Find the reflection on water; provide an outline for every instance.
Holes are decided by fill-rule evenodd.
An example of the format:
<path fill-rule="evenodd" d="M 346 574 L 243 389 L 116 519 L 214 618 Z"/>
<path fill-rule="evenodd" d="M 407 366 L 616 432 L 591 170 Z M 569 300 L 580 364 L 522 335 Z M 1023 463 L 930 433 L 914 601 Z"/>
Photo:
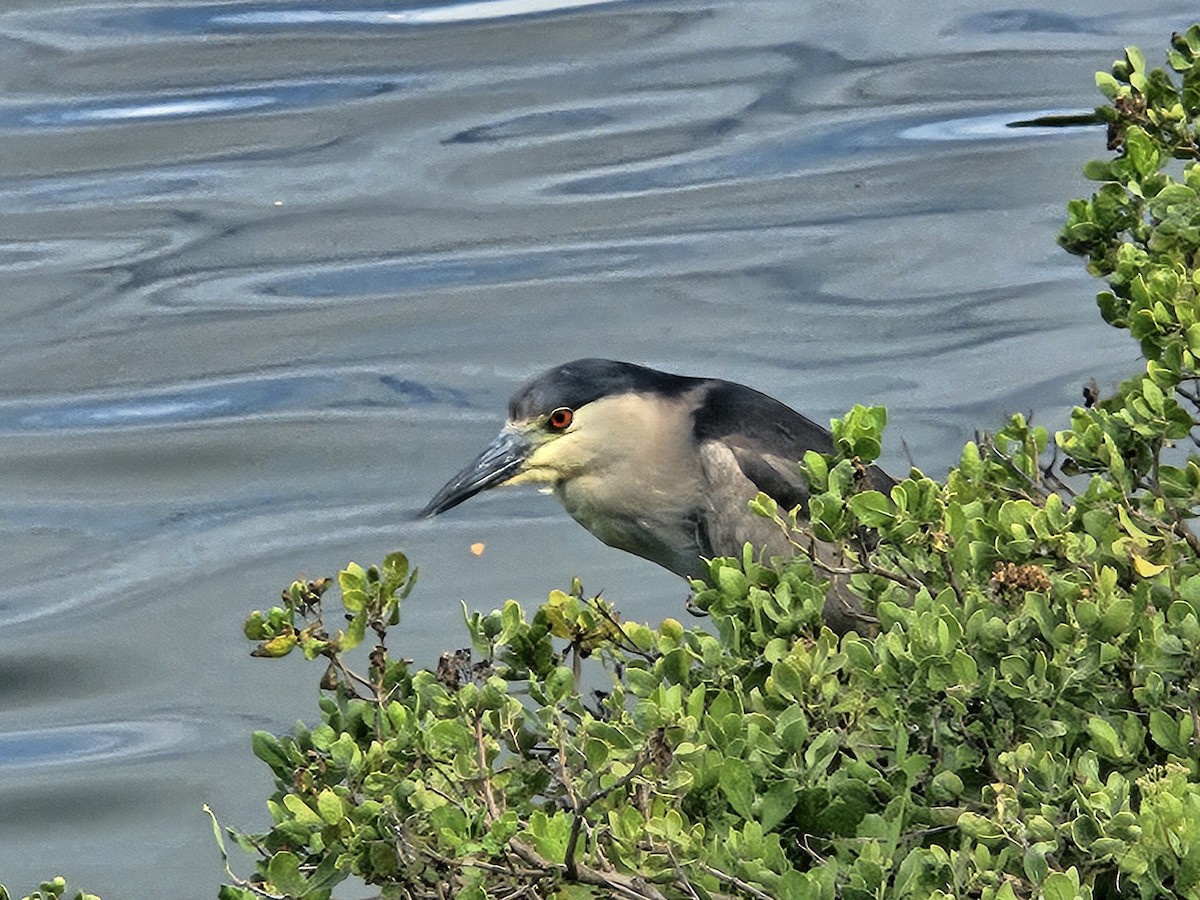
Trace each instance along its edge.
<path fill-rule="evenodd" d="M 963 439 L 1018 410 L 1054 427 L 1091 376 L 1112 385 L 1135 365 L 1136 349 L 1099 322 L 1083 267 L 1053 246 L 1066 200 L 1090 189 L 1077 172 L 1104 140 L 1097 128 L 1009 128 L 1009 123 L 1093 106 L 1092 73 L 1130 42 L 1156 48 L 1183 22 L 1163 3 L 1136 12 L 1080 0 L 1045 10 L 934 5 L 917 17 L 895 4 L 796 6 L 786 0 L 491 0 L 379 4 L 225 3 L 89 4 L 12 0 L 1 12 L 0 272 L 7 323 L 0 365 L 0 537 L 6 562 L 0 624 L 0 879 L 19 891 L 58 871 L 108 897 L 153 896 L 166 878 L 183 900 L 212 896 L 223 874 L 201 803 L 250 831 L 264 824 L 269 777 L 249 752 L 249 731 L 310 717 L 316 677 L 300 663 L 249 660 L 239 625 L 290 581 L 404 548 L 423 570 L 397 648 L 423 661 L 462 642 L 460 601 L 489 608 L 511 595 L 532 601 L 579 575 L 639 619 L 677 613 L 686 591 L 675 577 L 598 544 L 545 496 L 496 491 L 455 515 L 414 522 L 415 511 L 503 418 L 507 395 L 520 380 L 554 362 L 592 354 L 751 383 L 821 420 L 860 402 L 887 404 L 892 422 L 884 463 L 903 469 L 906 452 L 934 475 L 957 458 Z"/>
<path fill-rule="evenodd" d="M 210 20 L 214 26 L 275 25 L 360 25 L 375 26 L 396 24 L 409 25 L 459 23 L 571 10 L 614 3 L 622 0 L 478 0 L 480 1 L 420 7 L 399 11 L 365 10 L 336 10 L 305 8 L 258 10 L 219 13 Z"/>
<path fill-rule="evenodd" d="M 1054 126 L 1016 123 L 1032 122 L 1040 119 L 1078 115 L 1080 110 L 1051 109 L 1031 112 L 1027 111 L 961 117 L 942 121 L 924 123 L 911 126 L 900 131 L 897 135 L 904 139 L 919 141 L 956 141 L 1017 139 L 1038 137 L 1058 138 L 1067 133 L 1094 130 L 1100 127 L 1095 125 Z"/>
<path fill-rule="evenodd" d="M 197 729 L 181 721 L 160 720 L 124 721 L 120 722 L 57 726 L 39 729 L 10 731 L 0 735 L 0 775 L 13 778 L 18 770 L 66 765 L 75 766 L 94 766 L 105 762 L 132 760 L 166 752 L 198 737 Z"/>
<path fill-rule="evenodd" d="M 395 80 L 348 79 L 331 82 L 264 84 L 251 88 L 231 90 L 227 87 L 172 96 L 159 92 L 147 97 L 130 96 L 97 101 L 61 104 L 15 105 L 0 109 L 0 128 L 55 128 L 260 113 L 298 108 L 305 109 L 383 95 L 407 87 L 420 86 L 419 78 L 402 82 Z"/>
<path fill-rule="evenodd" d="M 227 380 L 217 384 L 191 384 L 172 390 L 142 390 L 106 397 L 73 396 L 35 402 L 0 403 L 0 433 L 47 432 L 158 426 L 295 411 L 300 412 L 328 409 L 446 403 L 467 404 L 467 399 L 462 392 L 374 371 L 365 373 L 356 371 L 301 373 L 292 370 L 285 373 Z"/>

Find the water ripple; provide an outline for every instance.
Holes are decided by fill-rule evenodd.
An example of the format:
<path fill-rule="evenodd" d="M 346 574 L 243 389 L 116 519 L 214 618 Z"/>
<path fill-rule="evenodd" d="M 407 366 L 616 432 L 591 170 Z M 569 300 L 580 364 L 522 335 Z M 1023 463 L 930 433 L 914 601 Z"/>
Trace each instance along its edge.
<path fill-rule="evenodd" d="M 449 3 L 420 7 L 400 11 L 373 9 L 319 9 L 311 7 L 275 8 L 217 14 L 210 19 L 213 26 L 369 25 L 426 25 L 471 22 L 569 11 L 603 5 L 612 5 L 623 0 L 477 0 L 477 2 Z"/>
<path fill-rule="evenodd" d="M 0 403 L 0 433 L 20 434 L 99 429 L 138 428 L 175 425 L 287 412 L 405 406 L 451 402 L 462 406 L 468 399 L 457 390 L 378 372 L 336 371 L 234 379 L 168 389 L 158 388 L 123 393 Z"/>
<path fill-rule="evenodd" d="M 839 123 L 822 129 L 805 129 L 750 146 L 736 152 L 661 163 L 631 170 L 565 180 L 551 191 L 566 195 L 619 195 L 692 188 L 697 186 L 809 173 L 831 165 L 843 167 L 856 156 L 882 154 L 897 157 L 896 139 L 955 141 L 1005 140 L 1010 141 L 1026 140 L 1080 130 L 1076 128 L 1009 128 L 1008 123 L 1060 112 L 1038 110 L 990 114 L 941 120 L 907 113 L 889 118 Z"/>
<path fill-rule="evenodd" d="M 461 24 L 566 13 L 595 7 L 629 4 L 634 0 L 470 0 L 466 2 L 417 5 L 404 9 L 354 5 L 320 6 L 309 4 L 261 4 L 235 3 L 191 5 L 78 7 L 71 9 L 55 8 L 48 14 L 42 10 L 19 10 L 0 18 L 0 32 L 48 43 L 106 43 L 134 36 L 140 39 L 191 37 L 202 39 L 217 34 L 255 33 L 299 29 L 324 32 L 418 26 Z"/>
<path fill-rule="evenodd" d="M 322 506 L 308 496 L 266 499 L 249 506 L 244 502 L 202 511 L 200 515 L 161 522 L 146 538 L 129 540 L 107 560 L 93 560 L 74 571 L 33 572 L 34 579 L 13 585 L 14 589 L 0 599 L 0 625 L 7 637 L 47 619 L 67 617 L 73 610 L 85 610 L 88 617 L 98 616 L 109 604 L 129 604 L 134 594 L 161 598 L 165 586 L 162 562 L 170 557 L 175 571 L 214 573 L 232 566 L 249 571 L 297 548 L 298 535 L 306 534 L 313 521 L 321 521 L 320 541 L 326 545 L 350 545 L 378 537 L 381 528 L 414 518 L 417 508 L 401 510 L 393 503 L 350 504 L 342 495 Z M 17 754 L 20 742 L 16 740 L 8 754 Z M 6 752 L 0 746 L 0 765 Z"/>
<path fill-rule="evenodd" d="M 9 212 L 42 211 L 53 208 L 107 205 L 111 207 L 114 203 L 152 203 L 166 197 L 194 194 L 217 177 L 216 171 L 192 165 L 186 173 L 171 170 L 145 171 L 122 173 L 106 171 L 101 175 L 70 176 L 34 179 L 11 179 L 0 186 L 0 205 Z"/>
<path fill-rule="evenodd" d="M 927 141 L 964 141 L 1005 140 L 1052 136 L 1070 133 L 1077 133 L 1104 126 L 1095 124 L 1061 126 L 1015 125 L 1014 123 L 1049 117 L 1075 117 L 1088 115 L 1092 110 L 1064 109 L 1054 109 L 1029 112 L 1011 112 L 961 117 L 923 123 L 901 130 L 898 135 L 901 139 Z"/>
<path fill-rule="evenodd" d="M 93 764 L 160 754 L 190 742 L 194 728 L 182 720 L 162 719 L 141 720 L 58 726 L 0 733 L 0 772 L 63 765 Z"/>
<path fill-rule="evenodd" d="M 168 242 L 162 239 L 154 240 L 146 235 L 136 238 L 76 239 L 0 241 L 0 273 L 18 272 L 34 270 L 44 272 L 110 266 L 116 259 L 127 263 L 162 253 Z"/>
<path fill-rule="evenodd" d="M 614 114 L 595 108 L 546 111 L 522 115 L 496 123 L 472 127 L 461 131 L 444 140 L 445 144 L 491 143 L 519 138 L 537 137 L 542 138 L 572 134 L 613 124 L 617 120 Z"/>
<path fill-rule="evenodd" d="M 968 15 L 959 20 L 954 26 L 944 29 L 942 34 L 1003 34 L 1026 33 L 1108 33 L 1111 29 L 1100 17 L 1065 14 L 1034 8 L 1015 8 Z"/>
<path fill-rule="evenodd" d="M 406 76 L 395 76 L 266 83 L 244 88 L 219 87 L 180 93 L 156 92 L 152 94 L 60 103 L 17 104 L 0 107 L 0 128 L 24 129 L 98 126 L 133 122 L 205 118 L 314 107 L 376 97 L 421 84 L 422 79 Z"/>
<path fill-rule="evenodd" d="M 292 267 L 279 270 L 257 270 L 234 274 L 206 272 L 169 281 L 151 296 L 151 303 L 160 306 L 201 309 L 282 307 L 334 300 L 398 296 L 440 289 L 491 287 L 508 284 L 625 277 L 632 273 L 663 275 L 712 271 L 716 261 L 734 254 L 746 267 L 768 263 L 801 238 L 811 247 L 830 241 L 835 228 L 818 224 L 760 230 L 717 230 L 616 242 L 592 242 L 546 247 L 500 246 L 488 251 L 460 252 L 311 265 L 298 272 Z"/>

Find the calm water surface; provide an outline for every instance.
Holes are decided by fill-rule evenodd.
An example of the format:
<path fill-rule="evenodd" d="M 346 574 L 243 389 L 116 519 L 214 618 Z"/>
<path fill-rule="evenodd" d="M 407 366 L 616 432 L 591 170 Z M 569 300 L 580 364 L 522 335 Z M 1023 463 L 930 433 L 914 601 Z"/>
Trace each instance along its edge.
<path fill-rule="evenodd" d="M 1094 314 L 1094 283 L 1054 243 L 1066 200 L 1087 190 L 1079 165 L 1104 151 L 1098 131 L 1012 131 L 1007 121 L 1096 104 L 1092 75 L 1131 42 L 1158 56 L 1167 36 L 1195 16 L 1190 3 L 1152 2 L 1132 15 L 1119 3 L 1072 0 L 1041 10 L 993 3 L 503 0 L 386 4 L 195 2 L 64 5 L 40 0 L 8 0 L 0 11 L 0 258 L 4 339 L 0 381 L 0 880 L 23 892 L 54 872 L 112 898 L 212 898 L 223 873 L 201 805 L 208 801 L 228 824 L 262 829 L 270 778 L 248 749 L 252 728 L 282 729 L 314 709 L 316 667 L 249 659 L 240 622 L 290 580 L 404 548 L 422 568 L 422 584 L 406 609 L 401 649 L 424 663 L 463 643 L 459 601 L 489 609 L 511 596 L 534 602 L 577 574 L 640 619 L 677 613 L 686 593 L 679 579 L 601 545 L 534 491 L 495 492 L 430 523 L 412 514 L 496 430 L 515 383 L 551 363 L 594 354 L 749 382 L 824 420 L 857 402 L 885 404 L 892 415 L 884 463 L 942 474 L 977 427 L 993 427 L 1017 410 L 1057 427 L 1090 376 L 1109 386 L 1137 366 L 1136 349 Z"/>

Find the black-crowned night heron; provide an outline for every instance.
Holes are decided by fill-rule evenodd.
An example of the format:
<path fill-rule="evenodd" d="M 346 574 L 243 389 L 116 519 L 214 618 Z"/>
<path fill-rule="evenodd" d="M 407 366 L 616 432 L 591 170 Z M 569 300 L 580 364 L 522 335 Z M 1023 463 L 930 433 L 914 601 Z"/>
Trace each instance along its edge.
<path fill-rule="evenodd" d="M 498 437 L 434 496 L 421 514 L 433 517 L 494 486 L 532 483 L 547 485 L 573 518 L 606 544 L 648 559 L 683 577 L 705 578 L 705 558 L 740 555 L 747 541 L 769 558 L 795 552 L 777 525 L 751 511 L 749 503 L 761 490 L 787 509 L 807 504 L 807 486 L 797 464 L 807 450 L 829 453 L 833 448 L 830 432 L 779 401 L 743 385 L 723 380 L 680 376 L 620 361 L 584 359 L 559 365 L 523 384 L 510 399 L 508 421 Z M 887 490 L 893 482 L 880 469 L 870 469 L 872 485 Z"/>

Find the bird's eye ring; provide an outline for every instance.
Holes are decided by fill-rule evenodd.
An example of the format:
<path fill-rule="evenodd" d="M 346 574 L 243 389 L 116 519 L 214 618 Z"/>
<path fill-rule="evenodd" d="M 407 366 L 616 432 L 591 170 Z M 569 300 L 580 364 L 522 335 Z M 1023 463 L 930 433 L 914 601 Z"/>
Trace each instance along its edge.
<path fill-rule="evenodd" d="M 560 407 L 551 412 L 547 420 L 547 424 L 550 429 L 557 432 L 563 432 L 570 426 L 573 420 L 573 412 L 570 408 L 564 407 Z"/>

